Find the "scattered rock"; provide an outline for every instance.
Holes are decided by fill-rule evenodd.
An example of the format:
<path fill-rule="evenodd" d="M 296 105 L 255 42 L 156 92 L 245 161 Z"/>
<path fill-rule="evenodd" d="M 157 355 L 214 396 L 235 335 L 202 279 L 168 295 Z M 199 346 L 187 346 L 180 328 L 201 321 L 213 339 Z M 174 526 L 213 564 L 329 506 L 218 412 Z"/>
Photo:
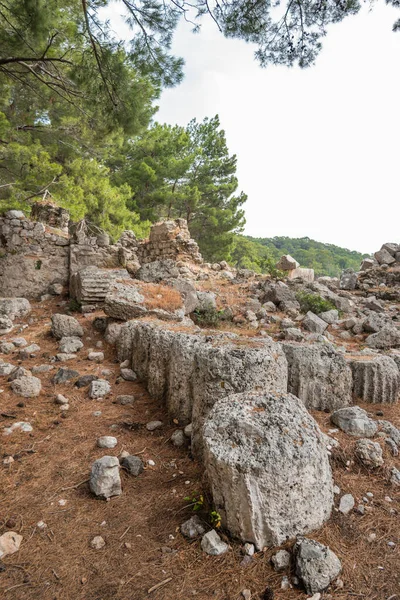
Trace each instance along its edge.
<path fill-rule="evenodd" d="M 350 494 L 346 494 L 341 497 L 339 505 L 339 510 L 341 513 L 346 515 L 353 510 L 355 503 L 354 497 Z"/>
<path fill-rule="evenodd" d="M 118 404 L 123 405 L 133 405 L 135 400 L 134 396 L 130 395 L 119 395 L 121 396 L 117 396 L 116 401 Z"/>
<path fill-rule="evenodd" d="M 58 394 L 55 400 L 56 404 L 61 405 L 67 405 L 69 404 L 69 400 L 64 396 L 62 394 Z"/>
<path fill-rule="evenodd" d="M 163 425 L 164 424 L 160 421 L 151 421 L 146 424 L 146 429 L 149 431 L 153 431 L 162 427 Z"/>
<path fill-rule="evenodd" d="M 5 556 L 10 555 L 15 553 L 19 550 L 23 537 L 17 533 L 12 531 L 9 531 L 0 536 L 0 558 L 4 558 Z"/>
<path fill-rule="evenodd" d="M 15 367 L 8 378 L 9 382 L 13 381 L 22 377 L 29 377 L 33 374 L 30 371 L 21 366 L 17 367 Z"/>
<path fill-rule="evenodd" d="M 271 557 L 271 561 L 274 567 L 275 571 L 282 571 L 288 568 L 290 564 L 290 553 L 285 550 L 281 550 Z"/>
<path fill-rule="evenodd" d="M 327 327 L 328 327 L 328 323 L 327 323 L 315 314 L 310 311 L 308 311 L 302 322 L 303 328 L 306 330 L 314 333 L 323 334 Z"/>
<path fill-rule="evenodd" d="M 27 398 L 31 398 L 39 396 L 41 389 L 41 381 L 39 378 L 32 376 L 23 376 L 11 382 L 11 388 L 15 394 Z"/>
<path fill-rule="evenodd" d="M 381 447 L 378 443 L 368 439 L 361 439 L 356 442 L 355 450 L 355 454 L 364 466 L 371 468 L 376 468 L 383 465 L 384 461 Z"/>
<path fill-rule="evenodd" d="M 33 428 L 29 422 L 17 422 L 12 425 L 11 426 L 4 429 L 4 435 L 9 435 L 13 433 L 13 431 L 18 430 L 28 433 L 33 431 Z"/>
<path fill-rule="evenodd" d="M 175 431 L 174 431 L 172 435 L 171 436 L 171 440 L 172 444 L 176 447 L 181 447 L 187 444 L 187 438 L 184 433 L 183 430 L 179 429 Z"/>
<path fill-rule="evenodd" d="M 8 317 L 4 316 L 0 316 L 0 335 L 5 335 L 11 332 L 13 328 L 13 322 Z"/>
<path fill-rule="evenodd" d="M 51 332 L 55 338 L 60 340 L 65 337 L 82 337 L 84 333 L 83 329 L 78 321 L 73 317 L 67 315 L 61 314 L 54 314 L 51 319 L 52 323 Z"/>
<path fill-rule="evenodd" d="M 63 384 L 76 378 L 79 377 L 79 372 L 76 371 L 71 369 L 61 367 L 57 372 L 53 378 L 53 383 L 56 384 Z"/>
<path fill-rule="evenodd" d="M 229 547 L 225 542 L 223 542 L 217 532 L 213 529 L 204 535 L 201 542 L 201 547 L 204 552 L 210 555 L 215 556 L 223 554 L 228 551 Z"/>
<path fill-rule="evenodd" d="M 107 499 L 108 498 L 122 494 L 120 475 L 119 472 L 119 462 L 117 457 L 109 456 L 103 456 L 103 457 L 95 461 L 92 466 L 90 477 L 89 486 L 92 493 L 99 497 Z"/>
<path fill-rule="evenodd" d="M 108 381 L 102 379 L 93 380 L 90 384 L 89 393 L 89 397 L 93 399 L 101 398 L 106 396 L 111 391 L 111 387 Z"/>
<path fill-rule="evenodd" d="M 312 594 L 324 591 L 329 585 L 341 573 L 341 562 L 329 547 L 323 545 L 313 540 L 305 538 L 300 538 L 296 543 L 294 547 L 295 560 L 296 564 L 296 573 L 303 583 L 307 593 Z"/>
<path fill-rule="evenodd" d="M 4 315 L 13 321 L 17 318 L 22 318 L 28 315 L 31 311 L 31 306 L 28 300 L 24 298 L 0 298 L 0 315 Z"/>
<path fill-rule="evenodd" d="M 331 417 L 331 421 L 343 431 L 353 436 L 360 437 L 373 437 L 377 432 L 378 428 L 376 423 L 367 415 L 366 411 L 357 406 L 348 407 L 340 409 L 334 412 Z"/>
<path fill-rule="evenodd" d="M 11 374 L 16 367 L 13 365 L 9 363 L 0 363 L 0 376 L 6 376 Z"/>
<path fill-rule="evenodd" d="M 137 377 L 137 375 L 132 369 L 126 368 L 122 368 L 121 370 L 120 368 L 120 373 L 123 379 L 127 381 L 136 381 Z"/>
<path fill-rule="evenodd" d="M 98 550 L 102 549 L 106 544 L 105 540 L 100 536 L 95 536 L 92 540 L 90 544 L 93 549 Z"/>
<path fill-rule="evenodd" d="M 69 354 L 74 353 L 78 351 L 83 347 L 83 342 L 77 337 L 72 337 L 68 336 L 66 337 L 62 337 L 59 343 L 59 349 L 61 353 L 65 353 Z"/>
<path fill-rule="evenodd" d="M 97 446 L 100 448 L 105 448 L 110 449 L 114 448 L 117 444 L 117 438 L 116 438 L 112 436 L 103 436 L 97 439 Z"/>
<path fill-rule="evenodd" d="M 98 380 L 98 377 L 94 375 L 86 375 L 79 377 L 75 384 L 75 386 L 79 389 L 87 386 L 93 382 L 94 381 Z"/>
<path fill-rule="evenodd" d="M 138 457 L 133 455 L 129 455 L 123 457 L 120 462 L 122 467 L 127 470 L 128 473 L 136 477 L 140 475 L 144 471 L 144 466 L 143 461 Z"/>
<path fill-rule="evenodd" d="M 32 357 L 38 352 L 40 351 L 40 346 L 36 344 L 32 344 L 30 345 L 25 347 L 20 350 L 18 354 L 19 358 L 25 360 L 23 359 L 28 359 Z"/>
<path fill-rule="evenodd" d="M 180 529 L 182 534 L 186 537 L 190 539 L 194 539 L 205 534 L 205 528 L 201 520 L 198 515 L 194 515 L 189 519 L 182 524 Z"/>
<path fill-rule="evenodd" d="M 398 468 L 393 467 L 390 472 L 390 481 L 393 485 L 398 486 L 400 486 L 400 470 L 396 469 Z"/>
<path fill-rule="evenodd" d="M 98 363 L 104 361 L 104 353 L 102 352 L 90 352 L 88 355 L 88 360 Z"/>

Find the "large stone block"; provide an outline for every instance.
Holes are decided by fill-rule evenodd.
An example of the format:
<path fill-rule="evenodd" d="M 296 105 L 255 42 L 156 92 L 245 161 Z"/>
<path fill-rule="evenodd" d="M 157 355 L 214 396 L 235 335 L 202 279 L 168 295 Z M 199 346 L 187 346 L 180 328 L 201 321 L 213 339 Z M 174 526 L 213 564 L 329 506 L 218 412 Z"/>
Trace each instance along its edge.
<path fill-rule="evenodd" d="M 352 373 L 343 356 L 335 351 L 331 346 L 318 344 L 311 345 L 291 343 L 283 343 L 282 347 L 288 363 L 288 391 L 300 398 L 308 409 L 328 410 L 332 411 L 350 405 L 352 398 Z"/>
<path fill-rule="evenodd" d="M 333 480 L 325 445 L 320 430 L 299 399 L 290 394 L 266 393 L 260 394 L 244 393 L 226 397 L 218 401 L 207 417 L 204 428 L 204 455 L 206 474 L 210 483 L 215 507 L 221 515 L 224 525 L 232 535 L 244 542 L 251 542 L 260 550 L 265 546 L 277 546 L 294 537 L 318 529 L 330 517 L 333 501 Z"/>
<path fill-rule="evenodd" d="M 355 400 L 361 400 L 368 403 L 395 403 L 398 399 L 400 388 L 400 375 L 399 370 L 394 360 L 388 356 L 367 357 L 355 357 L 349 360 L 353 375 L 353 392 Z"/>

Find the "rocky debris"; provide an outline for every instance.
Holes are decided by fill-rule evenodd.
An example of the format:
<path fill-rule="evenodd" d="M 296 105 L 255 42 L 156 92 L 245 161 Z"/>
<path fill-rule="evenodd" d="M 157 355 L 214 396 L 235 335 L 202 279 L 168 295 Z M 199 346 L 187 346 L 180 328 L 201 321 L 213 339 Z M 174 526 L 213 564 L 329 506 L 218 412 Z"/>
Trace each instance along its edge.
<path fill-rule="evenodd" d="M 111 322 L 107 324 L 105 335 L 104 337 L 106 342 L 111 345 L 115 345 L 117 341 L 119 338 L 123 324 L 121 323 Z"/>
<path fill-rule="evenodd" d="M 17 367 L 15 367 L 12 371 L 8 379 L 9 382 L 13 381 L 22 377 L 29 377 L 33 374 L 30 371 L 21 366 Z"/>
<path fill-rule="evenodd" d="M 318 317 L 320 318 L 324 321 L 329 325 L 334 323 L 338 320 L 339 316 L 339 312 L 335 309 L 331 309 L 331 310 L 326 311 L 319 314 Z"/>
<path fill-rule="evenodd" d="M 28 315 L 31 311 L 31 306 L 28 300 L 24 298 L 0 298 L 0 315 L 8 317 L 9 319 L 13 321 L 17 318 L 22 318 Z"/>
<path fill-rule="evenodd" d="M 144 466 L 143 461 L 138 457 L 133 455 L 124 456 L 120 461 L 121 466 L 130 474 L 136 477 L 140 475 L 144 471 Z"/>
<path fill-rule="evenodd" d="M 290 341 L 300 342 L 304 340 L 305 336 L 303 332 L 300 329 L 291 327 L 291 328 L 286 329 L 284 333 L 285 339 L 285 340 Z"/>
<path fill-rule="evenodd" d="M 383 246 L 382 246 L 381 250 L 377 252 L 375 252 L 374 256 L 379 265 L 384 265 L 382 264 L 390 265 L 396 261 L 395 257 L 388 250 L 388 249 Z"/>
<path fill-rule="evenodd" d="M 273 565 L 275 571 L 279 572 L 288 569 L 290 564 L 290 554 L 288 551 L 284 550 L 280 550 L 270 558 Z"/>
<path fill-rule="evenodd" d="M 181 532 L 185 537 L 190 539 L 194 539 L 201 536 L 205 534 L 205 529 L 204 525 L 202 521 L 198 515 L 194 515 L 189 519 L 182 524 L 180 528 Z"/>
<path fill-rule="evenodd" d="M 400 373 L 394 360 L 388 356 L 378 356 L 371 359 L 361 359 L 357 358 L 351 359 L 349 361 L 353 376 L 353 394 L 355 399 L 359 399 L 365 402 L 376 403 L 393 403 L 397 402 L 400 389 Z"/>
<path fill-rule="evenodd" d="M 11 374 L 16 367 L 10 363 L 0 362 L 0 376 L 7 376 Z"/>
<path fill-rule="evenodd" d="M 201 541 L 201 547 L 203 551 L 209 555 L 213 556 L 217 556 L 226 553 L 230 547 L 224 542 L 223 542 L 217 532 L 213 529 L 204 535 Z"/>
<path fill-rule="evenodd" d="M 262 394 L 243 393 L 219 400 L 209 414 L 204 426 L 204 458 L 206 474 L 210 484 L 216 509 L 221 515 L 223 524 L 232 535 L 246 542 L 253 542 L 257 549 L 281 544 L 289 538 L 317 529 L 330 517 L 333 501 L 333 482 L 328 457 L 320 430 L 299 399 L 292 395 L 267 393 Z"/>
<path fill-rule="evenodd" d="M 353 496 L 350 494 L 344 494 L 340 499 L 338 511 L 345 515 L 346 515 L 352 511 L 355 505 L 355 501 Z"/>
<path fill-rule="evenodd" d="M 4 429 L 4 435 L 9 435 L 13 433 L 13 431 L 18 430 L 23 431 L 21 432 L 29 433 L 33 431 L 33 428 L 29 422 L 25 422 L 21 421 L 22 422 L 16 422 L 11 425 L 11 426 Z"/>
<path fill-rule="evenodd" d="M 360 271 L 365 271 L 365 270 L 373 268 L 377 263 L 374 259 L 368 258 L 364 259 L 363 260 L 360 267 Z"/>
<path fill-rule="evenodd" d="M 271 302 L 275 305 L 281 308 L 281 303 L 291 303 L 291 306 L 295 307 L 300 308 L 300 306 L 296 299 L 296 296 L 293 290 L 289 288 L 289 286 L 282 282 L 278 281 L 277 283 L 273 283 L 267 282 L 264 287 L 263 303 Z"/>
<path fill-rule="evenodd" d="M 371 296 L 367 298 L 365 305 L 366 308 L 374 312 L 380 313 L 384 313 L 385 312 L 385 308 L 382 302 L 378 300 L 377 300 L 375 296 Z"/>
<path fill-rule="evenodd" d="M 76 382 L 75 383 L 75 387 L 79 388 L 78 389 L 89 386 L 92 382 L 97 380 L 99 379 L 97 376 L 93 375 L 83 375 L 85 376 L 80 376 Z M 78 372 L 74 377 L 80 374 Z"/>
<path fill-rule="evenodd" d="M 356 442 L 355 449 L 355 453 L 356 457 L 360 460 L 363 465 L 369 468 L 376 468 L 383 465 L 384 461 L 381 447 L 378 443 L 373 441 L 369 439 L 361 439 Z"/>
<path fill-rule="evenodd" d="M 132 285 L 125 285 L 121 283 L 115 283 L 105 297 L 105 301 L 104 310 L 108 316 L 125 321 L 142 316 L 147 312 L 146 308 L 144 305 L 145 298 L 140 292 L 138 286 Z"/>
<path fill-rule="evenodd" d="M 291 271 L 300 267 L 300 265 L 294 258 L 289 255 L 283 255 L 280 259 L 276 264 L 276 268 L 283 271 Z"/>
<path fill-rule="evenodd" d="M 55 403 L 61 406 L 63 405 L 67 405 L 69 404 L 69 400 L 64 396 L 61 394 L 59 394 L 56 396 Z"/>
<path fill-rule="evenodd" d="M 146 424 L 146 429 L 151 432 L 151 431 L 155 431 L 156 429 L 160 429 L 163 425 L 162 421 L 154 420 L 156 421 L 151 421 Z"/>
<path fill-rule="evenodd" d="M 28 359 L 35 356 L 36 353 L 40 351 L 40 346 L 34 343 L 19 350 L 18 357 L 23 360 Z"/>
<path fill-rule="evenodd" d="M 78 351 L 83 348 L 83 344 L 79 337 L 71 337 L 62 337 L 59 343 L 59 351 L 62 353 L 74 353 Z"/>
<path fill-rule="evenodd" d="M 121 405 L 133 405 L 135 400 L 135 397 L 131 395 L 120 395 L 116 397 L 116 402 Z"/>
<path fill-rule="evenodd" d="M 109 456 L 103 456 L 103 457 L 95 461 L 92 466 L 89 483 L 90 489 L 94 495 L 107 499 L 108 498 L 119 495 L 122 493 L 121 483 L 119 471 L 119 462 L 117 457 Z"/>
<path fill-rule="evenodd" d="M 79 372 L 75 371 L 75 370 L 62 367 L 60 367 L 54 376 L 53 379 L 53 383 L 56 384 L 63 384 L 68 382 L 79 377 Z"/>
<path fill-rule="evenodd" d="M 294 547 L 296 570 L 296 574 L 301 580 L 308 594 L 313 594 L 324 591 L 329 585 L 333 581 L 337 578 L 341 571 L 341 563 L 337 556 L 330 548 L 310 539 L 304 538 L 300 538 L 296 543 Z"/>
<path fill-rule="evenodd" d="M 169 285 L 175 289 L 181 294 L 183 302 L 185 316 L 195 311 L 199 304 L 198 292 L 196 290 L 195 286 L 191 282 L 186 279 L 176 278 L 165 282 Z"/>
<path fill-rule="evenodd" d="M 55 338 L 60 340 L 65 337 L 82 337 L 84 333 L 82 328 L 79 322 L 73 317 L 67 315 L 61 314 L 54 314 L 51 318 L 52 323 L 51 332 Z"/>
<path fill-rule="evenodd" d="M 372 437 L 378 432 L 378 426 L 368 415 L 366 411 L 357 406 L 354 406 L 346 408 L 342 408 L 334 412 L 331 416 L 332 423 L 338 426 L 343 431 L 355 437 Z"/>
<path fill-rule="evenodd" d="M 372 310 L 362 322 L 362 330 L 368 333 L 377 333 L 386 326 L 391 326 L 386 315 L 379 314 L 373 311 Z M 354 327 L 353 330 L 354 333 Z"/>
<path fill-rule="evenodd" d="M 108 381 L 103 379 L 97 379 L 90 382 L 89 393 L 89 397 L 92 399 L 96 399 L 101 398 L 107 395 L 111 391 L 111 387 Z"/>
<path fill-rule="evenodd" d="M 357 275 L 354 271 L 354 270 L 350 268 L 343 270 L 340 280 L 340 289 L 347 290 L 355 290 L 357 285 Z"/>
<path fill-rule="evenodd" d="M 319 334 L 323 334 L 327 327 L 328 327 L 328 323 L 326 322 L 315 314 L 310 311 L 308 311 L 302 322 L 303 328 L 307 331 Z"/>
<path fill-rule="evenodd" d="M 9 342 L 4 342 L 0 344 L 0 353 L 5 354 L 9 354 L 13 353 L 16 349 L 15 345 L 13 343 Z"/>
<path fill-rule="evenodd" d="M 155 260 L 143 265 L 136 274 L 136 277 L 141 280 L 148 283 L 158 283 L 161 281 L 168 280 L 179 277 L 180 274 L 175 261 L 170 259 L 163 260 Z"/>
<path fill-rule="evenodd" d="M 334 350 L 331 345 L 311 344 L 296 344 L 282 343 L 282 347 L 288 363 L 288 391 L 302 400 L 307 408 L 322 410 L 327 409 L 331 411 L 350 405 L 352 398 L 352 373 L 343 356 Z"/>
<path fill-rule="evenodd" d="M 377 333 L 375 333 L 367 337 L 366 343 L 369 347 L 374 348 L 385 350 L 385 349 L 396 348 L 400 347 L 400 329 L 393 326 L 388 325 L 383 328 Z"/>
<path fill-rule="evenodd" d="M 88 360 L 93 361 L 91 362 L 99 363 L 104 361 L 104 353 L 102 352 L 89 352 L 88 355 Z"/>
<path fill-rule="evenodd" d="M 121 368 L 120 371 L 121 376 L 124 380 L 129 381 L 136 381 L 137 379 L 137 375 L 132 369 L 128 368 Z"/>
<path fill-rule="evenodd" d="M 217 305 L 216 304 L 216 297 L 215 293 L 208 291 L 197 291 L 198 307 L 198 311 L 204 311 L 212 309 L 216 309 Z"/>
<path fill-rule="evenodd" d="M 93 549 L 98 550 L 102 549 L 106 544 L 105 540 L 100 536 L 95 536 L 91 541 L 90 545 Z"/>
<path fill-rule="evenodd" d="M 114 448 L 117 444 L 117 438 L 116 438 L 112 436 L 103 436 L 97 439 L 97 446 L 100 448 L 105 448 L 110 449 Z"/>
<path fill-rule="evenodd" d="M 21 543 L 23 539 L 23 536 L 17 533 L 12 531 L 8 531 L 0 536 L 0 559 L 4 558 L 4 557 L 15 553 L 19 550 Z"/>
<path fill-rule="evenodd" d="M 175 431 L 174 431 L 172 435 L 171 436 L 171 440 L 172 444 L 176 447 L 182 447 L 186 445 L 188 441 L 188 440 L 183 431 L 183 430 L 179 429 Z"/>
<path fill-rule="evenodd" d="M 11 388 L 14 393 L 20 396 L 27 398 L 31 398 L 39 396 L 41 389 L 41 381 L 39 378 L 32 376 L 23 376 L 11 382 Z"/>
<path fill-rule="evenodd" d="M 0 335 L 5 335 L 11 332 L 13 328 L 13 324 L 12 320 L 5 316 L 0 317 Z"/>
<path fill-rule="evenodd" d="M 398 486 L 400 486 L 400 470 L 399 470 L 395 467 L 393 467 L 390 472 L 390 481 L 393 485 Z"/>
<path fill-rule="evenodd" d="M 400 446 L 400 430 L 396 428 L 393 424 L 388 421 L 384 420 L 379 420 L 378 423 L 380 429 L 384 432 L 393 440 L 396 445 Z"/>

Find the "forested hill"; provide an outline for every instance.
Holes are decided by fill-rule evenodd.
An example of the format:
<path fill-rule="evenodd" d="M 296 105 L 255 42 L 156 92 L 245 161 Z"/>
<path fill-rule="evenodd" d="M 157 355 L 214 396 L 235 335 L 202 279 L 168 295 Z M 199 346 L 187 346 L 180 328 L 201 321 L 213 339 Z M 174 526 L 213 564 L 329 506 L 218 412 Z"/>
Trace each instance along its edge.
<path fill-rule="evenodd" d="M 358 269 L 362 259 L 368 255 L 333 245 L 316 241 L 307 237 L 301 238 L 280 237 L 268 238 L 241 237 L 241 241 L 237 244 L 236 253 L 236 265 L 263 271 L 268 270 L 267 264 L 276 263 L 283 254 L 291 254 L 303 267 L 314 268 L 316 276 L 326 275 L 331 276 L 339 276 L 342 270 L 348 268 Z M 247 254 L 247 259 L 240 259 L 240 255 Z"/>

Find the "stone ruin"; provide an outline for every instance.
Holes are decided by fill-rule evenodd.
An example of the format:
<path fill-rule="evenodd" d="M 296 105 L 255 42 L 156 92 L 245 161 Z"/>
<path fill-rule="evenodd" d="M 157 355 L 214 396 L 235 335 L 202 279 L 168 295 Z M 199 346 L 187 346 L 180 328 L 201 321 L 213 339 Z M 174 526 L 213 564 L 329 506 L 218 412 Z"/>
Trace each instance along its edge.
<path fill-rule="evenodd" d="M 276 268 L 284 272 L 289 279 L 293 279 L 300 278 L 306 282 L 310 283 L 314 281 L 314 270 L 309 268 L 302 268 L 298 262 L 294 258 L 289 255 L 283 255 L 280 259 L 276 264 Z"/>

